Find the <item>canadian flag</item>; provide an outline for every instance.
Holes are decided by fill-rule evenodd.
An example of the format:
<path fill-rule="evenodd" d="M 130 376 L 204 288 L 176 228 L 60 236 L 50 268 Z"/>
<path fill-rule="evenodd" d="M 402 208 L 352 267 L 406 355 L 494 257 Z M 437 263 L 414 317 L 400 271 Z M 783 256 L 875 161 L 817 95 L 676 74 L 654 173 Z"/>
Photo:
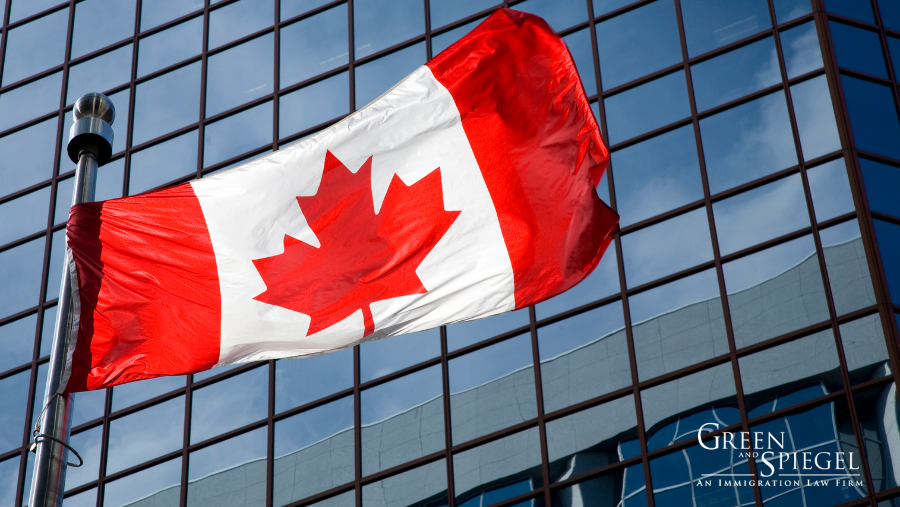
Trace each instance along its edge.
<path fill-rule="evenodd" d="M 609 158 L 566 45 L 540 17 L 500 9 L 465 37 L 366 107 L 304 141 L 226 172 L 162 190 L 110 201 L 75 205 L 70 214 L 67 236 L 77 278 L 76 315 L 77 339 L 71 340 L 64 382 L 67 392 L 90 390 L 158 376 L 193 373 L 228 364 L 323 353 L 371 340 L 488 316 L 531 305 L 561 293 L 585 278 L 596 267 L 614 232 L 618 218 L 594 192 Z"/>

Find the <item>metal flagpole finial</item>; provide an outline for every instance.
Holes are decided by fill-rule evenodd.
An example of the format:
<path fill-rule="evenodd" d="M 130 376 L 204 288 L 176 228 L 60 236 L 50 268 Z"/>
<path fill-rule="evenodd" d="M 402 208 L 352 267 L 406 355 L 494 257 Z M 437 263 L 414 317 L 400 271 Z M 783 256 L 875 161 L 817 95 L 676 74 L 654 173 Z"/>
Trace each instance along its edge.
<path fill-rule="evenodd" d="M 75 121 L 70 130 L 67 151 L 70 158 L 73 162 L 77 163 L 81 154 L 86 152 L 94 155 L 99 167 L 108 162 L 112 154 L 113 132 L 111 126 L 115 119 L 115 108 L 111 100 L 106 96 L 100 93 L 89 93 L 80 97 L 75 103 L 72 114 Z"/>

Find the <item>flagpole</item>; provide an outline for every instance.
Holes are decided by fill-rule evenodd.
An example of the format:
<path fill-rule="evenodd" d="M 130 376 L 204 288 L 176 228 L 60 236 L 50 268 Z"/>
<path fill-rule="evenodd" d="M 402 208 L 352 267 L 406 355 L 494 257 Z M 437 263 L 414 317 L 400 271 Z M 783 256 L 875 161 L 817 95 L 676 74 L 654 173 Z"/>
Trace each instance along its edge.
<path fill-rule="evenodd" d="M 64 388 L 67 377 L 65 369 L 70 340 L 76 339 L 77 329 L 77 316 L 73 309 L 79 307 L 79 301 L 73 299 L 73 285 L 70 276 L 71 255 L 67 247 L 61 282 L 54 336 L 50 355 L 48 379 L 44 395 L 43 411 L 35 428 L 32 451 L 36 452 L 34 471 L 28 506 L 33 507 L 62 507 L 68 454 L 67 447 L 70 435 L 73 406 L 72 397 L 68 394 L 58 394 L 60 387 Z M 73 204 L 93 201 L 98 167 L 108 162 L 112 151 L 113 132 L 111 126 L 115 118 L 115 108 L 109 98 L 100 93 L 89 93 L 79 98 L 75 103 L 72 113 L 75 121 L 70 130 L 67 151 L 72 161 L 77 163 Z"/>

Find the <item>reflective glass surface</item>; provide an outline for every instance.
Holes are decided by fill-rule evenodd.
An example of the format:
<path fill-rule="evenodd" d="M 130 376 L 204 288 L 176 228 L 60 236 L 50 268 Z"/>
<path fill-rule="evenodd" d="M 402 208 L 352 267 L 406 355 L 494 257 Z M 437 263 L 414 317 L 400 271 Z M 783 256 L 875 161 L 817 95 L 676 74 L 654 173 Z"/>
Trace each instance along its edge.
<path fill-rule="evenodd" d="M 272 143 L 273 105 L 270 101 L 207 125 L 204 132 L 204 155 L 203 166 L 207 167 L 235 157 L 250 150 Z"/>
<path fill-rule="evenodd" d="M 894 472 L 900 464 L 900 457 L 890 451 L 896 438 L 896 417 L 891 409 L 897 395 L 895 383 L 890 383 L 886 385 L 874 387 L 854 395 L 855 405 L 859 422 L 862 430 L 870 474 L 876 491 L 881 491 L 898 486 L 898 478 Z M 893 507 L 897 506 L 898 499 L 884 503 L 886 507 Z M 882 502 L 877 505 L 882 507 Z"/>
<path fill-rule="evenodd" d="M 346 114 L 350 112 L 349 101 L 349 74 L 345 72 L 312 84 L 291 93 L 281 96 L 279 100 L 279 137 L 284 137 L 313 127 Z"/>
<path fill-rule="evenodd" d="M 706 208 L 700 208 L 626 235 L 622 237 L 622 245 L 627 286 L 635 287 L 664 276 L 672 274 L 713 259 L 713 254 Z M 666 245 L 666 249 L 660 249 L 658 245 Z"/>
<path fill-rule="evenodd" d="M 532 428 L 455 455 L 453 459 L 453 471 L 457 505 L 466 507 L 492 504 L 525 493 L 543 485 L 542 475 L 540 470 L 541 456 L 538 428 Z"/>
<path fill-rule="evenodd" d="M 632 332 L 640 380 L 646 380 L 729 352 L 720 293 L 715 270 L 708 270 L 629 297 L 629 305 L 632 322 Z"/>
<path fill-rule="evenodd" d="M 208 48 L 212 49 L 232 41 L 251 34 L 272 25 L 274 21 L 274 0 L 240 0 L 209 12 L 209 25 Z"/>
<path fill-rule="evenodd" d="M 274 450 L 274 479 L 273 500 L 274 506 L 282 506 L 354 480 L 354 466 L 353 397 L 346 397 L 339 400 L 307 411 L 275 423 Z"/>
<path fill-rule="evenodd" d="M 71 58 L 76 58 L 105 47 L 133 35 L 135 22 L 136 4 L 135 0 L 86 0 L 76 4 L 75 11 L 73 32 L 71 44 Z M 103 23 L 97 23 L 101 18 Z"/>
<path fill-rule="evenodd" d="M 855 219 L 818 231 L 822 243 L 828 276 L 836 312 L 841 315 L 872 305 L 876 303 L 870 275 L 858 223 Z"/>
<path fill-rule="evenodd" d="M 891 90 L 886 86 L 843 75 L 841 80 L 854 138 L 857 146 L 860 150 L 867 151 L 900 159 L 900 127 Z"/>
<path fill-rule="evenodd" d="M 728 480 L 741 478 L 731 475 L 750 472 L 747 460 L 741 456 L 746 452 L 735 449 L 725 448 L 713 450 L 705 449 L 698 444 L 683 450 L 652 459 L 650 465 L 654 501 L 660 505 L 683 506 L 692 505 L 694 496 L 719 502 L 723 505 L 753 505 L 753 488 L 742 482 Z"/>
<path fill-rule="evenodd" d="M 896 189 L 900 187 L 900 168 L 869 160 L 861 157 L 859 160 L 869 204 L 872 210 L 891 215 L 900 216 L 900 201 L 896 197 Z"/>
<path fill-rule="evenodd" d="M 434 29 L 476 13 L 500 4 L 495 0 L 430 0 L 430 5 L 431 27 Z M 435 49 L 434 54 L 439 53 Z"/>
<path fill-rule="evenodd" d="M 287 26 L 280 30 L 280 87 L 285 87 L 346 64 L 349 60 L 348 41 L 347 6 L 342 5 Z"/>
<path fill-rule="evenodd" d="M 900 225 L 899 225 L 876 219 L 874 222 L 878 245 L 888 285 L 891 295 L 891 300 L 896 304 L 900 304 Z"/>
<path fill-rule="evenodd" d="M 353 352 L 350 348 L 322 355 L 295 359 L 280 359 L 275 364 L 276 371 L 275 390 L 275 412 L 279 413 L 291 408 L 299 406 L 323 397 L 353 387 Z"/>
<path fill-rule="evenodd" d="M 3 77 L 2 82 L 4 86 L 17 82 L 39 72 L 62 64 L 65 56 L 66 35 L 68 20 L 68 9 L 62 9 L 33 21 L 10 30 L 7 35 L 3 67 Z"/>
<path fill-rule="evenodd" d="M 14 367 L 30 362 L 33 353 L 35 328 L 38 316 L 34 314 L 0 326 L 0 350 L 5 351 L 0 357 L 0 372 L 6 371 Z"/>
<path fill-rule="evenodd" d="M 103 507 L 124 507 L 149 496 L 154 495 L 155 505 L 162 507 L 177 507 L 180 502 L 180 484 L 182 469 L 182 461 L 180 457 L 138 472 L 115 481 L 106 483 L 104 490 L 104 498 Z"/>
<path fill-rule="evenodd" d="M 880 317 L 877 313 L 839 325 L 843 351 L 851 383 L 856 384 L 883 377 L 891 374 L 891 369 L 888 363 L 889 354 Z"/>
<path fill-rule="evenodd" d="M 280 7 L 281 20 L 283 21 L 304 13 L 321 6 L 329 3 L 329 0 L 279 0 L 281 4 Z"/>
<path fill-rule="evenodd" d="M 541 366 L 541 377 L 545 412 L 551 412 L 621 388 L 630 384 L 630 369 L 628 363 L 628 353 L 621 302 L 616 302 L 605 306 L 538 329 L 538 337 Z"/>
<path fill-rule="evenodd" d="M 84 462 L 83 467 L 67 467 L 67 471 L 65 481 L 65 489 L 68 490 L 97 479 L 99 473 L 102 435 L 103 427 L 99 426 L 70 436 L 70 445 L 77 449 Z"/>
<path fill-rule="evenodd" d="M 578 505 L 581 500 L 585 498 L 591 499 L 599 507 L 611 507 L 624 506 L 628 507 L 648 505 L 644 483 L 643 467 L 639 464 L 631 467 L 620 468 L 597 477 L 552 491 L 551 495 L 552 507 L 572 507 Z M 598 1 L 614 1 L 612 0 L 594 0 Z"/>
<path fill-rule="evenodd" d="M 846 166 L 843 159 L 838 159 L 807 170 L 807 174 L 817 222 L 820 222 L 854 211 L 853 199 L 848 179 Z"/>
<path fill-rule="evenodd" d="M 73 426 L 97 419 L 103 416 L 106 400 L 106 389 L 76 393 L 72 395 L 76 401 L 73 416 Z M 38 411 L 42 406 L 40 407 L 35 406 Z M 40 384 L 43 385 L 46 380 Z"/>
<path fill-rule="evenodd" d="M 4 407 L 0 411 L 0 448 L 0 452 L 5 452 L 21 446 L 24 434 L 29 385 L 31 370 L 25 371 L 0 380 L 0 406 Z"/>
<path fill-rule="evenodd" d="M 195 130 L 151 147 L 134 153 L 131 157 L 131 165 L 128 194 L 133 195 L 146 191 L 159 186 L 176 178 L 194 173 L 197 169 L 197 144 L 198 132 Z"/>
<path fill-rule="evenodd" d="M 779 91 L 699 121 L 710 189 L 713 194 L 797 164 L 797 157 L 784 94 Z"/>
<path fill-rule="evenodd" d="M 814 21 L 781 31 L 780 36 L 787 74 L 789 79 L 797 77 L 823 67 L 822 55 Z"/>
<path fill-rule="evenodd" d="M 610 245 L 601 259 L 599 264 L 589 276 L 570 289 L 557 296 L 536 305 L 535 310 L 537 319 L 542 319 L 583 305 L 611 295 L 620 291 L 617 257 L 614 245 Z"/>
<path fill-rule="evenodd" d="M 429 506 L 434 505 L 445 505 L 447 501 L 447 464 L 443 459 L 379 481 L 365 485 L 362 491 L 363 507 L 397 507 L 415 505 Z"/>
<path fill-rule="evenodd" d="M 62 0 L 13 0 L 11 4 L 9 22 L 13 23 L 30 16 L 41 12 L 65 2 Z"/>
<path fill-rule="evenodd" d="M 100 167 L 98 171 L 95 193 L 95 200 L 99 201 L 122 197 L 122 193 L 124 173 L 124 157 L 117 160 L 106 164 Z"/>
<path fill-rule="evenodd" d="M 724 264 L 723 268 L 736 346 L 740 348 L 828 319 L 828 312 L 819 264 L 815 254 L 815 246 L 811 236 L 805 236 Z"/>
<path fill-rule="evenodd" d="M 78 494 L 67 497 L 63 500 L 63 507 L 95 507 L 97 502 L 97 489 L 95 488 Z"/>
<path fill-rule="evenodd" d="M 42 357 L 49 356 L 55 331 L 55 324 L 57 316 L 57 306 L 53 306 L 44 310 L 43 319 L 40 342 L 39 356 Z"/>
<path fill-rule="evenodd" d="M 673 0 L 659 0 L 597 24 L 597 42 L 604 89 L 610 89 L 656 71 L 681 62 L 682 56 Z"/>
<path fill-rule="evenodd" d="M 46 212 L 49 205 L 50 188 L 46 187 L 39 190 L 0 204 L 0 245 L 5 244 L 25 236 L 39 231 L 47 227 Z"/>
<path fill-rule="evenodd" d="M 131 76 L 132 45 L 129 44 L 118 49 L 109 52 L 80 64 L 70 67 L 66 99 L 66 104 L 73 104 L 80 96 L 93 91 L 105 91 L 127 82 Z M 127 115 L 125 120 L 120 123 L 127 124 Z"/>
<path fill-rule="evenodd" d="M 770 27 L 771 23 L 766 0 L 737 0 L 729 2 L 722 2 L 718 0 L 686 0 L 681 3 L 689 55 L 692 57 L 740 40 Z"/>
<path fill-rule="evenodd" d="M 0 293 L 0 318 L 8 316 L 36 305 L 39 297 L 41 272 L 43 261 L 43 254 L 45 242 L 45 238 L 39 238 L 16 247 L 0 252 L 0 286 L 5 287 Z"/>
<path fill-rule="evenodd" d="M 586 95 L 591 96 L 597 94 L 596 77 L 594 70 L 594 64 L 590 30 L 584 29 L 564 37 L 563 39 L 567 46 L 575 64 Z"/>
<path fill-rule="evenodd" d="M 769 37 L 734 50 L 718 57 L 692 65 L 691 69 L 695 98 L 698 110 L 702 111 L 728 102 L 762 89 L 781 83 L 781 76 L 774 39 Z"/>
<path fill-rule="evenodd" d="M 191 453 L 189 459 L 187 505 L 219 505 L 233 497 L 235 491 L 240 491 L 243 507 L 263 507 L 266 501 L 266 453 L 267 427 L 255 430 L 203 449 Z M 200 478 L 207 479 L 198 484 Z"/>
<path fill-rule="evenodd" d="M 432 45 L 432 54 L 436 56 L 472 30 L 485 19 L 481 18 L 453 29 L 434 36 L 431 41 Z M 433 9 L 433 2 L 432 5 L 432 13 Z"/>
<path fill-rule="evenodd" d="M 365 382 L 439 356 L 441 352 L 439 328 L 362 343 L 360 347 L 360 381 Z"/>
<path fill-rule="evenodd" d="M 667 125 L 691 115 L 684 72 L 678 71 L 605 99 L 604 104 L 608 123 L 610 144 L 614 144 Z"/>
<path fill-rule="evenodd" d="M 33 428 L 41 412 L 44 405 L 44 396 L 46 388 L 40 386 L 46 386 L 47 379 L 48 363 L 44 363 L 38 366 L 33 387 L 34 385 L 35 394 L 32 400 L 31 417 L 28 424 L 28 428 Z"/>
<path fill-rule="evenodd" d="M 425 32 L 424 15 L 424 4 L 418 0 L 359 0 L 354 3 L 354 29 L 355 57 L 359 58 L 370 55 L 421 34 Z"/>
<path fill-rule="evenodd" d="M 883 0 L 878 3 L 883 25 L 887 28 L 890 28 L 896 30 L 900 27 L 900 5 L 896 1 L 888 0 Z"/>
<path fill-rule="evenodd" d="M 784 23 L 793 19 L 812 13 L 812 8 L 811 3 L 807 0 L 774 0 L 774 6 L 776 17 L 778 23 Z"/>
<path fill-rule="evenodd" d="M 355 72 L 355 100 L 357 109 L 361 108 L 388 90 L 424 63 L 426 59 L 425 46 L 423 42 L 395 52 L 369 63 L 356 67 Z"/>
<path fill-rule="evenodd" d="M 196 62 L 136 86 L 135 96 L 133 136 L 132 145 L 138 145 L 166 133 L 188 125 L 198 120 L 200 100 L 200 80 L 201 62 Z"/>
<path fill-rule="evenodd" d="M 56 117 L 0 138 L 0 195 L 6 195 L 50 178 L 53 171 L 53 151 L 39 148 L 55 144 L 58 121 Z"/>
<path fill-rule="evenodd" d="M 273 51 L 274 35 L 268 34 L 209 57 L 207 67 L 206 116 L 212 116 L 271 93 L 273 89 Z M 248 127 L 248 132 L 254 130 Z"/>
<path fill-rule="evenodd" d="M 184 437 L 184 413 L 185 403 L 183 395 L 110 422 L 106 473 L 111 473 L 125 469 L 153 458 L 181 448 Z"/>
<path fill-rule="evenodd" d="M 141 39 L 139 45 L 137 72 L 137 76 L 140 77 L 165 68 L 178 62 L 199 54 L 202 49 L 203 16 L 191 19 L 166 30 Z"/>
<path fill-rule="evenodd" d="M 199 442 L 266 417 L 267 413 L 269 367 L 263 366 L 194 391 L 191 406 L 191 443 Z"/>
<path fill-rule="evenodd" d="M 204 4 L 203 0 L 154 0 L 141 2 L 140 25 L 141 31 L 145 31 L 195 11 L 203 8 Z"/>
<path fill-rule="evenodd" d="M 829 24 L 832 38 L 839 66 L 886 79 L 888 78 L 883 52 L 878 34 L 872 31 L 854 27 L 832 20 Z"/>
<path fill-rule="evenodd" d="M 361 397 L 362 472 L 365 476 L 441 450 L 445 447 L 444 430 L 444 401 L 442 391 L 441 365 L 437 365 L 363 391 Z"/>
<path fill-rule="evenodd" d="M 579 0 L 527 0 L 523 2 L 515 5 L 515 9 L 539 16 L 545 20 L 553 30 L 558 31 L 565 29 L 584 21 L 587 19 L 587 10 L 586 3 Z"/>
<path fill-rule="evenodd" d="M 30 83 L 0 94 L 0 130 L 5 130 L 37 116 L 51 111 L 58 106 L 62 79 L 62 72 L 58 72 Z"/>
<path fill-rule="evenodd" d="M 355 507 L 356 503 L 356 498 L 355 491 L 351 490 L 342 494 L 337 495 L 310 505 L 310 507 Z"/>
<path fill-rule="evenodd" d="M 20 458 L 17 456 L 0 462 L 0 504 L 5 505 L 14 505 L 16 497 L 16 492 L 19 475 Z"/>
<path fill-rule="evenodd" d="M 447 338 L 449 351 L 458 349 L 527 325 L 529 321 L 527 308 L 513 312 L 509 312 L 482 319 L 458 323 L 447 327 Z"/>
<path fill-rule="evenodd" d="M 153 398 L 168 392 L 185 387 L 185 376 L 173 376 L 171 377 L 161 377 L 134 382 L 120 385 L 113 388 L 112 404 L 111 411 L 114 412 Z"/>
<path fill-rule="evenodd" d="M 874 24 L 875 22 L 874 16 L 869 2 L 864 0 L 863 1 L 855 0 L 825 0 L 825 7 L 828 12 Z"/>

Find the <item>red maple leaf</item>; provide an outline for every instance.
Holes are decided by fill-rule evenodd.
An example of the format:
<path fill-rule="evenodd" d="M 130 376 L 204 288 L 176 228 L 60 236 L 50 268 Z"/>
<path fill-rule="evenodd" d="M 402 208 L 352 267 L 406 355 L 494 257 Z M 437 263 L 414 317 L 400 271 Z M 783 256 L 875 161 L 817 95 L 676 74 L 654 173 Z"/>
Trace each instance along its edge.
<path fill-rule="evenodd" d="M 297 197 L 302 212 L 320 242 L 319 249 L 285 234 L 284 253 L 252 261 L 268 288 L 253 299 L 309 315 L 311 322 L 307 334 L 313 334 L 341 321 L 359 309 L 363 311 L 366 336 L 375 331 L 370 303 L 402 296 L 426 293 L 426 289 L 414 271 L 455 221 L 460 211 L 445 211 L 439 167 L 410 187 L 394 175 L 379 213 L 375 213 L 371 184 L 371 156 L 354 175 L 329 151 L 326 155 L 322 180 L 315 195 Z"/>

